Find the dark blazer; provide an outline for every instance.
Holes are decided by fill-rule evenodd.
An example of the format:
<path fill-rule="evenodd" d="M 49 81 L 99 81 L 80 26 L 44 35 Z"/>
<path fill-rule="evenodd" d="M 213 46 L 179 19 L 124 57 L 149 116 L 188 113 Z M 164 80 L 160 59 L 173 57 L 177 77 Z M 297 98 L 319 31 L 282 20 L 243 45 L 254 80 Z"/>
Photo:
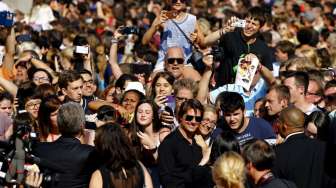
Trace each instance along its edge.
<path fill-rule="evenodd" d="M 323 178 L 324 168 L 324 164 L 325 150 L 326 148 L 325 143 L 308 137 L 303 134 L 305 133 L 301 133 L 294 135 L 290 136 L 285 142 L 281 144 L 276 147 L 276 158 L 274 167 L 273 171 L 275 175 L 280 178 L 287 179 L 294 182 L 298 188 L 317 188 L 321 187 Z"/>
<path fill-rule="evenodd" d="M 33 147 L 33 153 L 38 157 L 58 166 L 60 171 L 58 181 L 55 185 L 47 187 L 72 188 L 77 188 L 88 187 L 91 175 L 98 167 L 96 153 L 93 146 L 85 145 L 81 144 L 77 138 L 71 137 L 64 137 L 62 136 L 54 142 L 50 142 L 38 143 Z"/>

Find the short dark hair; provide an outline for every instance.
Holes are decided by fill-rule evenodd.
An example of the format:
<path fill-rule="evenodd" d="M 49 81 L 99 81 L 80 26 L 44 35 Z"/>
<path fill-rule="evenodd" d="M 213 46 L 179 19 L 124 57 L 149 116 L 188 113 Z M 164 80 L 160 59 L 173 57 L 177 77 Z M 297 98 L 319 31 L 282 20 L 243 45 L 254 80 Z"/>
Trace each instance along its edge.
<path fill-rule="evenodd" d="M 235 92 L 229 92 L 225 91 L 221 93 L 220 93 L 217 98 L 216 101 L 216 105 L 219 101 L 220 109 L 224 112 L 230 113 L 240 109 L 243 111 L 245 110 L 245 105 L 243 97 L 239 94 Z"/>
<path fill-rule="evenodd" d="M 68 87 L 69 83 L 76 81 L 80 79 L 82 79 L 81 75 L 74 71 L 68 71 L 66 72 L 65 72 L 60 75 L 59 82 L 59 87 L 60 89 L 64 88 L 66 89 Z"/>
<path fill-rule="evenodd" d="M 84 69 L 80 71 L 79 74 L 87 74 L 91 76 L 92 78 L 92 73 L 88 70 Z"/>
<path fill-rule="evenodd" d="M 267 90 L 267 94 L 268 93 L 273 90 L 277 93 L 278 99 L 278 100 L 282 100 L 284 99 L 289 102 L 290 100 L 290 92 L 288 87 L 284 85 L 275 85 L 273 86 Z"/>
<path fill-rule="evenodd" d="M 300 71 L 293 71 L 295 72 L 290 72 L 286 75 L 286 79 L 289 78 L 294 77 L 295 81 L 295 85 L 298 86 L 303 86 L 304 88 L 304 94 L 306 94 L 308 87 L 309 81 L 309 77 L 307 73 Z"/>
<path fill-rule="evenodd" d="M 214 163 L 217 158 L 224 153 L 229 151 L 233 151 L 239 153 L 240 153 L 240 146 L 238 141 L 234 134 L 233 135 L 232 131 L 224 131 L 221 133 L 215 138 L 213 143 L 212 146 L 210 157 L 209 162 L 210 160 L 210 164 Z"/>
<path fill-rule="evenodd" d="M 115 87 L 118 88 L 123 89 L 123 88 L 125 85 L 126 81 L 139 81 L 134 75 L 126 74 L 122 74 L 117 80 L 115 84 Z"/>
<path fill-rule="evenodd" d="M 29 80 L 33 80 L 34 76 L 34 75 L 36 72 L 40 72 L 40 71 L 45 73 L 46 74 L 47 74 L 49 80 L 52 85 L 53 80 L 51 74 L 47 71 L 45 69 L 39 68 L 32 68 L 28 69 L 28 72 L 27 72 Z"/>
<path fill-rule="evenodd" d="M 12 96 L 9 92 L 5 91 L 4 92 L 0 92 L 0 102 L 6 99 L 7 100 L 9 100 L 12 104 L 14 100 L 13 94 Z"/>
<path fill-rule="evenodd" d="M 275 157 L 276 157 L 275 152 L 273 149 L 266 141 L 262 140 L 252 140 L 243 145 L 242 150 L 242 155 L 246 163 L 247 163 L 251 162 L 254 167 L 259 171 L 267 170 L 272 168 L 274 163 Z"/>
<path fill-rule="evenodd" d="M 324 89 L 326 90 L 333 87 L 336 87 L 336 80 L 333 79 L 333 80 L 328 81 L 326 84 Z"/>
<path fill-rule="evenodd" d="M 97 119 L 101 121 L 108 122 L 106 121 L 113 122 L 117 122 L 118 118 L 119 118 L 119 114 L 116 109 L 115 110 L 112 106 L 106 105 L 102 105 L 104 106 L 99 107 L 97 111 Z"/>
<path fill-rule="evenodd" d="M 256 6 L 254 7 L 249 8 L 247 13 L 246 17 L 250 17 L 254 19 L 259 21 L 260 25 L 261 28 L 265 23 L 266 21 L 265 14 L 265 10 L 260 7 Z"/>
<path fill-rule="evenodd" d="M 276 49 L 279 49 L 281 52 L 286 53 L 288 54 L 286 55 L 290 58 L 294 56 L 295 55 L 295 51 L 296 47 L 295 46 L 292 42 L 285 40 L 281 41 L 279 41 L 276 45 Z"/>
<path fill-rule="evenodd" d="M 181 105 L 179 110 L 177 116 L 178 119 L 182 118 L 185 113 L 190 109 L 191 109 L 195 110 L 193 111 L 200 110 L 201 114 L 201 116 L 203 116 L 204 110 L 204 108 L 202 104 L 196 99 L 189 99 L 185 101 L 181 104 Z"/>

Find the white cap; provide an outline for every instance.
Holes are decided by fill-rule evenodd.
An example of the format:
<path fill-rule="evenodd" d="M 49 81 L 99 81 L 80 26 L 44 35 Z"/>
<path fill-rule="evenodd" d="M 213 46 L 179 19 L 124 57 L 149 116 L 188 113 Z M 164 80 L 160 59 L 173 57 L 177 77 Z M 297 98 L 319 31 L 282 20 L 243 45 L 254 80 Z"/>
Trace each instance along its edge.
<path fill-rule="evenodd" d="M 145 96 L 146 94 L 143 84 L 139 82 L 128 82 L 124 93 L 126 93 L 128 91 L 132 90 L 137 91 L 141 93 Z"/>

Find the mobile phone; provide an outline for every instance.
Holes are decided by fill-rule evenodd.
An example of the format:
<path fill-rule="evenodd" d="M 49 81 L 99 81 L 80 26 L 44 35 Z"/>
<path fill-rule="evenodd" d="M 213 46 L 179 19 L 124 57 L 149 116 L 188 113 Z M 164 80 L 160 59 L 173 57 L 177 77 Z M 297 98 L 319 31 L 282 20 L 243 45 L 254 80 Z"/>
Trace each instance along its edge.
<path fill-rule="evenodd" d="M 173 109 L 168 106 L 165 106 L 164 109 L 166 111 L 171 115 L 169 116 L 174 116 L 174 114 Z"/>
<path fill-rule="evenodd" d="M 176 106 L 175 101 L 175 97 L 170 95 L 171 96 L 168 96 L 166 97 L 167 101 L 166 103 L 168 107 L 172 109 L 172 110 L 175 109 Z"/>
<path fill-rule="evenodd" d="M 135 27 L 123 27 L 123 29 L 122 27 L 120 31 L 121 33 L 121 34 L 125 35 L 134 34 L 138 35 L 140 33 L 139 28 Z"/>
<path fill-rule="evenodd" d="M 87 46 L 76 46 L 75 49 L 75 53 L 82 54 L 88 54 L 89 52 L 89 47 Z"/>
<path fill-rule="evenodd" d="M 240 19 L 238 19 L 234 24 L 233 22 L 233 26 L 236 27 L 245 28 L 246 24 L 246 20 Z"/>
<path fill-rule="evenodd" d="M 177 11 L 175 11 L 171 10 L 173 11 L 168 11 L 164 14 L 170 19 L 176 18 L 177 14 Z"/>

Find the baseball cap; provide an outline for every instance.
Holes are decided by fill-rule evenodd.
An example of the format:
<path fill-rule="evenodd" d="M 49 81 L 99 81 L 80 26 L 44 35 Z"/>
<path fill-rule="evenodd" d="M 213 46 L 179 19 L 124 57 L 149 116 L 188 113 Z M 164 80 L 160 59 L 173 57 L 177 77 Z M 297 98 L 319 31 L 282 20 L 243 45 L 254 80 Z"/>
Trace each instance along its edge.
<path fill-rule="evenodd" d="M 144 95 L 145 97 L 146 95 L 146 94 L 143 84 L 139 82 L 128 82 L 125 90 L 125 93 L 129 91 L 136 91 Z"/>

